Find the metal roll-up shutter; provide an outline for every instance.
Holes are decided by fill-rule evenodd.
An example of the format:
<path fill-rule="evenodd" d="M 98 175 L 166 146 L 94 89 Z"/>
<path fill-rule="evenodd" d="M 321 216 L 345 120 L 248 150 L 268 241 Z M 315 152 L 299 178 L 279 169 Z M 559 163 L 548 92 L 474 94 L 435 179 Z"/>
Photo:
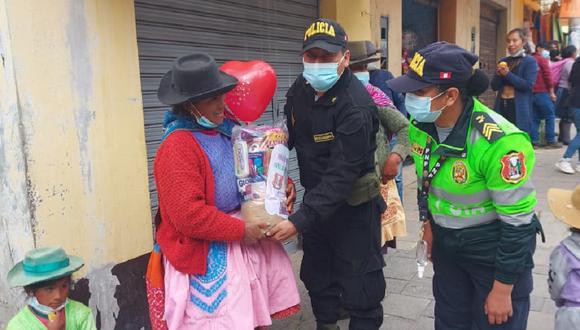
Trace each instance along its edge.
<path fill-rule="evenodd" d="M 497 27 L 499 23 L 499 11 L 486 4 L 482 3 L 480 13 L 480 52 L 479 56 L 480 68 L 486 72 L 491 80 L 496 72 L 498 57 L 497 59 L 498 45 L 498 32 Z M 490 88 L 478 98 L 483 102 L 483 103 L 493 109 L 496 97 L 496 93 Z"/>
<path fill-rule="evenodd" d="M 278 76 L 278 87 L 271 105 L 257 123 L 270 123 L 283 116 L 284 95 L 294 80 L 302 71 L 302 60 L 300 54 L 304 30 L 318 16 L 318 0 L 216 0 L 212 1 L 198 0 L 136 0 L 135 5 L 142 90 L 144 109 L 146 142 L 149 165 L 149 183 L 153 212 L 157 207 L 157 196 L 153 176 L 153 160 L 161 142 L 163 114 L 168 108 L 159 102 L 156 95 L 156 90 L 162 76 L 170 67 L 172 61 L 177 57 L 196 51 L 206 52 L 215 58 L 220 64 L 229 60 L 265 60 L 273 66 Z M 294 151 L 289 166 L 289 173 L 299 186 L 298 166 Z M 300 187 L 298 201 L 301 201 L 302 191 Z"/>

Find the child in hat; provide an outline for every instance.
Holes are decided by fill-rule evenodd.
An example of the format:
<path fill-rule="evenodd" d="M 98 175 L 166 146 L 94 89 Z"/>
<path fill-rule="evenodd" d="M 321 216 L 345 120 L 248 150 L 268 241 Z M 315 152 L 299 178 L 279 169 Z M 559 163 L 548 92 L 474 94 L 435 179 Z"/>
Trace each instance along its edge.
<path fill-rule="evenodd" d="M 32 330 L 56 329 L 61 330 L 67 329 L 82 330 L 96 330 L 96 326 L 90 309 L 81 303 L 68 298 L 72 274 L 83 266 L 84 262 L 80 257 L 67 255 L 62 248 L 47 247 L 34 249 L 27 253 L 24 260 L 15 265 L 8 274 L 8 284 L 12 287 L 24 287 L 27 294 L 26 306 L 22 308 L 18 314 L 12 318 L 8 325 L 7 330 L 19 330 L 23 329 Z"/>
<path fill-rule="evenodd" d="M 549 206 L 555 217 L 571 227 L 571 235 L 564 239 L 553 251 L 550 258 L 550 267 L 548 281 L 551 298 L 553 299 L 558 307 L 555 319 L 555 330 L 576 329 L 580 323 L 580 184 L 573 191 L 558 189 L 550 189 L 548 192 L 548 198 Z"/>

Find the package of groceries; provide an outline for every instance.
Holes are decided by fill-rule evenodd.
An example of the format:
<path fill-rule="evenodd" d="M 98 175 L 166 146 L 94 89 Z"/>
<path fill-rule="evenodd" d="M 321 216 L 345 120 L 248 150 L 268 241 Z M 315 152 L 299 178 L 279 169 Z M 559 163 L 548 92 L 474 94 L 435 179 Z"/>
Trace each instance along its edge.
<path fill-rule="evenodd" d="M 288 132 L 285 122 L 281 121 L 271 125 L 258 125 L 236 126 L 232 133 L 234 152 L 235 168 L 238 190 L 240 194 L 242 203 L 242 217 L 247 221 L 264 221 L 274 226 L 281 219 L 286 219 L 288 215 L 286 204 L 286 191 L 288 172 L 287 168 L 289 156 L 288 141 Z"/>

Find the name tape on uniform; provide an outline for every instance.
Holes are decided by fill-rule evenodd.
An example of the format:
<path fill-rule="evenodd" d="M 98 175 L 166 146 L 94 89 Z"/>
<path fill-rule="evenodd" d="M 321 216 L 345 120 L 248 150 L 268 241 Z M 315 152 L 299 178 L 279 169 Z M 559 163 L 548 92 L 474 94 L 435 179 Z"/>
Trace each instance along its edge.
<path fill-rule="evenodd" d="M 317 143 L 326 142 L 334 140 L 334 134 L 331 132 L 326 132 L 328 133 L 317 134 L 313 136 L 315 142 Z"/>

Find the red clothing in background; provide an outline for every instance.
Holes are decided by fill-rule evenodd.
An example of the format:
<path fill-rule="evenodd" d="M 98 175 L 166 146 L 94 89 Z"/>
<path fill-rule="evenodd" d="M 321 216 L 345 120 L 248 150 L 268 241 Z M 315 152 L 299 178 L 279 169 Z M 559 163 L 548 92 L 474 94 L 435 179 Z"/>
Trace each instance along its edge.
<path fill-rule="evenodd" d="M 543 57 L 538 53 L 534 53 L 533 55 L 537 62 L 539 68 L 534 86 L 533 87 L 533 93 L 542 93 L 549 92 L 549 90 L 554 88 L 550 67 L 549 60 Z"/>

